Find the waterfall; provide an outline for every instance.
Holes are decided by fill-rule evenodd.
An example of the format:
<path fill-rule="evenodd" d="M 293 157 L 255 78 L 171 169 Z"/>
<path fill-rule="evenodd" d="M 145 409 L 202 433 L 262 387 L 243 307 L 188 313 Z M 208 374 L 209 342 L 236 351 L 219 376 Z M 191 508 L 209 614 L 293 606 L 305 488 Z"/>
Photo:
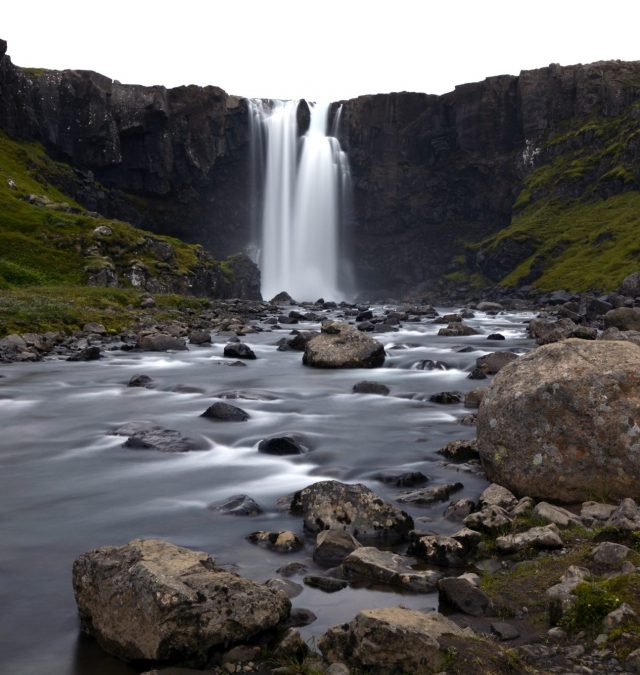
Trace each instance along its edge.
<path fill-rule="evenodd" d="M 340 118 L 340 108 L 335 114 L 330 136 L 327 133 L 330 105 L 317 103 L 310 106 L 310 127 L 299 140 L 297 128 L 298 101 L 278 101 L 268 104 L 262 101 L 250 101 L 253 173 L 264 165 L 262 200 L 256 200 L 256 210 L 261 212 L 259 257 L 262 279 L 262 296 L 268 299 L 284 290 L 298 300 L 314 300 L 320 297 L 335 300 L 342 299 L 344 294 L 340 289 L 339 229 L 346 195 L 350 189 L 348 160 L 336 137 Z"/>

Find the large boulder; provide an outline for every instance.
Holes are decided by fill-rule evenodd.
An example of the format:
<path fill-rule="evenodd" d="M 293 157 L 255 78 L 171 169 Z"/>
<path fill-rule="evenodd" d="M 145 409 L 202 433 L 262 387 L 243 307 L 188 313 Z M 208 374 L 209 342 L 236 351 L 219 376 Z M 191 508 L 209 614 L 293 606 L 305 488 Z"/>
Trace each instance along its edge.
<path fill-rule="evenodd" d="M 640 331 L 640 308 L 634 307 L 621 307 L 608 311 L 604 316 L 604 323 L 607 328 L 613 327 L 617 328 L 621 331 Z"/>
<path fill-rule="evenodd" d="M 128 661 L 187 662 L 193 665 L 204 665 L 211 650 L 244 641 L 279 624 L 289 616 L 290 603 L 284 594 L 216 566 L 214 559 L 206 553 L 190 550 L 165 541 L 137 539 L 121 547 L 103 547 L 81 555 L 73 564 L 73 586 L 83 631 L 93 636 L 106 651 Z"/>
<path fill-rule="evenodd" d="M 635 297 L 640 296 L 640 272 L 633 272 L 624 279 L 619 289 L 619 293 L 623 295 L 628 296 Z"/>
<path fill-rule="evenodd" d="M 321 334 L 307 342 L 303 357 L 303 364 L 319 368 L 373 368 L 383 366 L 385 359 L 384 345 L 366 335 L 353 326 L 342 322 L 333 321 L 322 324 Z"/>
<path fill-rule="evenodd" d="M 570 339 L 560 343 L 549 344 L 521 357 L 501 370 L 488 389 L 478 412 L 478 447 L 483 465 L 489 478 L 507 487 L 517 495 L 567 502 L 585 501 L 595 494 L 608 494 L 611 498 L 640 497 L 640 483 L 635 479 L 640 469 L 640 348 L 627 341 L 587 341 Z"/>
<path fill-rule="evenodd" d="M 304 525 L 307 530 L 314 533 L 327 529 L 341 530 L 350 534 L 363 544 L 384 544 L 391 545 L 404 540 L 413 528 L 413 521 L 410 516 L 396 507 L 382 500 L 378 495 L 362 484 L 351 485 L 332 480 L 317 482 L 295 493 L 291 503 L 291 513 L 302 515 L 304 519 Z"/>
<path fill-rule="evenodd" d="M 440 652 L 440 638 L 445 635 L 466 636 L 466 632 L 441 614 L 434 612 L 429 613 L 397 607 L 363 610 L 349 623 L 331 628 L 319 639 L 318 647 L 329 663 L 341 663 L 377 675 L 387 675 L 394 673 L 438 672 L 444 663 L 445 655 Z"/>
<path fill-rule="evenodd" d="M 152 333 L 154 334 L 141 335 L 138 337 L 137 348 L 146 351 L 186 350 L 187 346 L 184 338 L 176 337 L 170 335 L 159 333 Z"/>

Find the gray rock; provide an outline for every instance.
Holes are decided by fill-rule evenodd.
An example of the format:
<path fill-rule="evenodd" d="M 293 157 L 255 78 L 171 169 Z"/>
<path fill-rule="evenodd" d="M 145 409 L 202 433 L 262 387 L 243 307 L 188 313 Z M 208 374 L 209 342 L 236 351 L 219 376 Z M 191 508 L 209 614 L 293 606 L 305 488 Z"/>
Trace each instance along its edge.
<path fill-rule="evenodd" d="M 606 522 L 606 526 L 618 529 L 624 531 L 632 531 L 640 529 L 640 509 L 634 500 L 630 498 L 627 498 L 622 500 L 618 507 L 614 510 L 609 518 Z"/>
<path fill-rule="evenodd" d="M 545 594 L 548 606 L 550 622 L 552 626 L 558 624 L 568 609 L 574 605 L 578 598 L 572 593 L 590 574 L 588 569 L 572 565 L 567 570 L 558 583 L 548 589 Z"/>
<path fill-rule="evenodd" d="M 298 596 L 303 590 L 303 586 L 290 580 L 276 577 L 269 579 L 264 584 L 271 589 L 283 593 L 290 599 Z"/>
<path fill-rule="evenodd" d="M 486 488 L 481 494 L 479 500 L 481 507 L 486 507 L 497 506 L 507 510 L 511 509 L 517 504 L 518 500 L 512 492 L 503 486 L 493 483 Z"/>
<path fill-rule="evenodd" d="M 496 539 L 496 546 L 499 551 L 503 553 L 510 553 L 530 548 L 537 549 L 544 549 L 561 548 L 563 544 L 558 528 L 554 523 L 543 527 L 534 527 L 524 532 L 502 536 Z"/>
<path fill-rule="evenodd" d="M 187 549 L 160 540 L 135 540 L 124 546 L 100 548 L 81 555 L 73 564 L 73 587 L 83 632 L 93 635 L 106 652 L 128 661 L 178 662 L 187 660 L 204 666 L 212 649 L 247 640 L 278 625 L 288 617 L 291 602 L 282 594 L 218 567 L 208 554 Z"/>
<path fill-rule="evenodd" d="M 580 517 L 586 527 L 590 527 L 596 523 L 603 524 L 608 520 L 616 509 L 615 505 L 606 504 L 592 501 L 582 503 Z"/>
<path fill-rule="evenodd" d="M 498 372 L 505 366 L 518 358 L 518 355 L 512 352 L 506 351 L 499 352 L 495 352 L 476 358 L 476 367 L 486 374 L 490 375 L 494 375 Z"/>
<path fill-rule="evenodd" d="M 478 617 L 488 615 L 493 609 L 493 605 L 489 597 L 475 585 L 466 578 L 458 577 L 448 577 L 441 579 L 438 583 L 438 588 L 440 601 L 459 611 L 469 615 Z"/>
<path fill-rule="evenodd" d="M 602 332 L 599 338 L 601 340 L 619 340 L 628 341 L 640 347 L 640 331 L 622 331 L 617 328 L 611 327 Z"/>
<path fill-rule="evenodd" d="M 247 495 L 242 494 L 232 496 L 220 502 L 210 504 L 207 508 L 211 510 L 226 514 L 238 516 L 255 516 L 260 514 L 264 511 L 257 502 Z"/>
<path fill-rule="evenodd" d="M 477 409 L 480 405 L 487 389 L 483 388 L 475 388 L 465 393 L 464 402 L 465 408 L 473 409 Z"/>
<path fill-rule="evenodd" d="M 333 593 L 342 590 L 348 586 L 348 582 L 344 580 L 326 576 L 314 575 L 306 575 L 303 580 L 306 585 L 323 591 L 327 593 Z"/>
<path fill-rule="evenodd" d="M 437 335 L 441 336 L 456 337 L 478 335 L 479 333 L 475 329 L 468 325 L 461 322 L 454 323 L 449 323 L 447 327 L 439 330 Z"/>
<path fill-rule="evenodd" d="M 578 327 L 570 318 L 564 318 L 557 321 L 550 321 L 543 319 L 533 319 L 528 325 L 529 332 L 539 345 L 544 345 L 564 340 L 573 337 Z"/>
<path fill-rule="evenodd" d="M 319 639 L 318 646 L 327 661 L 343 663 L 354 669 L 365 670 L 373 675 L 389 675 L 393 673 L 419 673 L 426 664 L 436 663 L 440 647 L 439 639 L 445 635 L 464 636 L 468 634 L 447 618 L 436 612 L 428 613 L 397 607 L 363 610 L 350 622 L 330 629 Z"/>
<path fill-rule="evenodd" d="M 129 387 L 136 387 L 151 388 L 153 385 L 153 378 L 147 375 L 143 374 L 137 374 L 131 377 L 127 385 Z"/>
<path fill-rule="evenodd" d="M 550 523 L 554 523 L 560 527 L 577 526 L 582 526 L 582 522 L 580 518 L 568 510 L 561 507 L 555 506 L 546 502 L 539 502 L 534 509 L 534 513 L 540 518 Z"/>
<path fill-rule="evenodd" d="M 620 307 L 611 310 L 604 315 L 604 323 L 606 328 L 615 327 L 622 331 L 640 331 L 640 308 L 632 307 Z"/>
<path fill-rule="evenodd" d="M 336 321 L 322 323 L 320 335 L 307 342 L 304 353 L 303 360 L 304 365 L 320 368 L 375 368 L 383 365 L 385 358 L 384 346 L 349 324 Z"/>
<path fill-rule="evenodd" d="M 620 606 L 611 612 L 604 618 L 603 623 L 604 631 L 608 633 L 612 630 L 631 620 L 637 621 L 638 615 L 629 604 L 623 602 Z"/>
<path fill-rule="evenodd" d="M 67 358 L 67 361 L 78 362 L 98 360 L 103 356 L 98 346 L 94 345 L 93 346 L 89 346 L 72 355 Z"/>
<path fill-rule="evenodd" d="M 516 627 L 511 624 L 503 622 L 491 622 L 491 631 L 497 636 L 500 641 L 508 641 L 516 639 L 520 637 L 520 633 Z"/>
<path fill-rule="evenodd" d="M 625 277 L 619 288 L 619 293 L 622 295 L 629 296 L 634 298 L 640 296 L 640 272 L 634 272 Z"/>
<path fill-rule="evenodd" d="M 223 351 L 223 355 L 228 358 L 232 358 L 250 360 L 255 360 L 256 356 L 252 349 L 247 345 L 241 342 L 233 343 L 234 342 L 226 344 Z"/>
<path fill-rule="evenodd" d="M 264 548 L 281 553 L 289 553 L 297 551 L 304 547 L 304 542 L 294 533 L 285 529 L 284 531 L 258 531 L 251 533 L 246 537 L 248 541 Z"/>
<path fill-rule="evenodd" d="M 590 556 L 594 562 L 599 568 L 609 572 L 621 569 L 623 564 L 632 552 L 630 548 L 620 544 L 609 542 L 602 542 L 595 547 L 591 552 Z"/>
<path fill-rule="evenodd" d="M 303 516 L 305 528 L 313 534 L 325 529 L 342 530 L 352 535 L 363 544 L 380 544 L 391 545 L 405 540 L 409 531 L 413 529 L 413 520 L 409 515 L 383 500 L 363 484 L 348 485 L 337 481 L 322 481 L 313 484 L 295 493 L 291 505 L 291 512 Z"/>
<path fill-rule="evenodd" d="M 223 402 L 216 402 L 207 408 L 201 416 L 215 421 L 226 422 L 242 422 L 248 420 L 250 416 L 246 411 L 234 405 Z"/>
<path fill-rule="evenodd" d="M 185 339 L 165 334 L 155 333 L 156 334 L 142 335 L 138 337 L 137 346 L 140 350 L 149 351 L 187 350 Z"/>
<path fill-rule="evenodd" d="M 362 580 L 391 585 L 407 591 L 418 593 L 428 593 L 433 591 L 436 583 L 441 575 L 431 570 L 414 570 L 415 559 L 409 558 L 389 551 L 385 551 L 372 547 L 360 547 L 348 555 L 344 560 L 341 567 L 344 576 L 349 579 Z"/>
<path fill-rule="evenodd" d="M 527 515 L 533 510 L 535 503 L 533 499 L 529 497 L 522 497 L 518 502 L 510 511 L 511 516 L 515 517 Z"/>
<path fill-rule="evenodd" d="M 418 505 L 429 505 L 439 501 L 444 501 L 453 493 L 464 488 L 463 483 L 449 483 L 412 491 L 401 495 L 397 498 L 397 502 Z"/>
<path fill-rule="evenodd" d="M 477 512 L 472 513 L 463 520 L 465 526 L 471 529 L 476 530 L 490 534 L 496 533 L 511 525 L 512 520 L 506 511 L 502 508 L 498 506 L 488 506 Z"/>
<path fill-rule="evenodd" d="M 210 332 L 202 330 L 194 330 L 189 333 L 189 339 L 190 343 L 196 345 L 207 344 L 211 344 L 212 341 Z"/>
<path fill-rule="evenodd" d="M 283 577 L 287 577 L 305 574 L 308 570 L 307 565 L 296 561 L 288 563 L 280 567 L 275 571 Z"/>
<path fill-rule="evenodd" d="M 519 358 L 495 376 L 479 409 L 477 430 L 478 446 L 484 468 L 489 478 L 507 487 L 516 494 L 573 503 L 583 501 L 595 491 L 621 498 L 640 495 L 640 483 L 632 478 L 640 472 L 638 429 L 628 420 L 640 419 L 640 349 L 629 342 L 593 342 L 571 339 L 560 343 L 547 345 Z"/>
<path fill-rule="evenodd" d="M 317 534 L 315 548 L 313 554 L 313 558 L 316 563 L 325 567 L 334 567 L 340 564 L 346 556 L 362 545 L 349 533 L 343 531 L 330 529 L 321 531 Z"/>
<path fill-rule="evenodd" d="M 463 498 L 463 499 L 450 503 L 444 513 L 444 515 L 447 519 L 455 521 L 463 521 L 468 515 L 472 513 L 475 508 L 475 505 L 473 501 L 467 498 Z"/>
<path fill-rule="evenodd" d="M 384 396 L 388 395 L 390 393 L 390 389 L 385 385 L 381 383 L 369 381 L 362 381 L 355 384 L 352 389 L 353 393 L 368 394 L 374 394 Z"/>
<path fill-rule="evenodd" d="M 102 323 L 94 322 L 88 322 L 82 327 L 83 332 L 88 333 L 92 333 L 100 335 L 106 335 L 107 331 L 105 327 Z"/>
<path fill-rule="evenodd" d="M 203 441 L 184 436 L 182 433 L 176 430 L 166 429 L 155 426 L 150 426 L 133 433 L 124 443 L 123 447 L 139 450 L 154 450 L 162 452 L 186 452 L 200 450 L 206 450 L 207 446 Z"/>

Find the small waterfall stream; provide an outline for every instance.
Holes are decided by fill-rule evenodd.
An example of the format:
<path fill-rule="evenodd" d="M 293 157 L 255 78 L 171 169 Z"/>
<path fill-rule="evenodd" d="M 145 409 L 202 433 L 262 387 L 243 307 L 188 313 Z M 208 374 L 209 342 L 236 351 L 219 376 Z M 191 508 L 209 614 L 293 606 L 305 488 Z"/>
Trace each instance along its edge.
<path fill-rule="evenodd" d="M 261 208 L 260 247 L 259 261 L 262 277 L 262 294 L 267 300 L 284 289 L 298 300 L 314 300 L 320 297 L 333 300 L 343 299 L 345 293 L 340 288 L 339 228 L 350 186 L 348 160 L 337 139 L 340 110 L 335 113 L 330 136 L 327 132 L 329 120 L 330 104 L 315 103 L 310 106 L 311 119 L 308 131 L 299 140 L 297 122 L 299 101 L 276 101 L 269 105 L 262 101 L 250 101 L 253 167 L 263 163 L 263 199 Z"/>

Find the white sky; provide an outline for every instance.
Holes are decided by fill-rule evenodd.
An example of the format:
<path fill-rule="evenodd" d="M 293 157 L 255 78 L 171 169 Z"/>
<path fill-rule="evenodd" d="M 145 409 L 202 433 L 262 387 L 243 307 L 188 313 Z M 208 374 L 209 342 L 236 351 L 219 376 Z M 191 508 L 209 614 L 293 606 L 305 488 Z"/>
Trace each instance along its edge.
<path fill-rule="evenodd" d="M 9 42 L 8 52 L 18 66 L 90 69 L 126 83 L 176 85 L 187 84 L 215 84 L 234 94 L 251 97 L 336 100 L 364 94 L 406 90 L 439 94 L 451 90 L 457 84 L 480 80 L 490 76 L 545 66 L 554 61 L 565 65 L 609 59 L 640 60 L 640 2 L 634 0 L 437 0 L 106 0 L 4 0 L 0 15 L 0 37 Z"/>

